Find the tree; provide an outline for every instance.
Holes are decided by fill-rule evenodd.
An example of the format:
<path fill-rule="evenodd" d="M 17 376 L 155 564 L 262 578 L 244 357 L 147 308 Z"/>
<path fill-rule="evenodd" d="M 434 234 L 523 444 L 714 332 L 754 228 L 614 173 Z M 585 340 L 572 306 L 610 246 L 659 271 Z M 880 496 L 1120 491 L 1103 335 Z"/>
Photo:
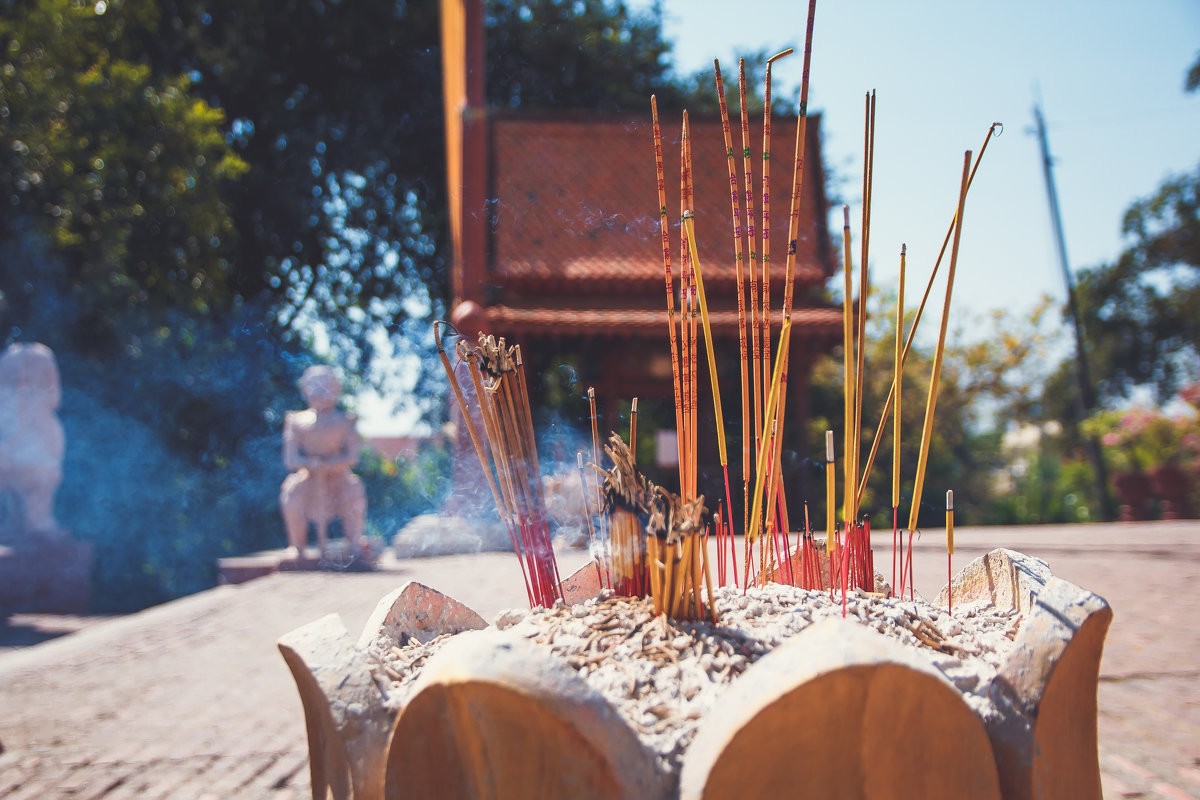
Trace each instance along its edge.
<path fill-rule="evenodd" d="M 11 211 L 0 224 L 0 235 L 11 240 L 35 230 L 47 236 L 61 270 L 56 274 L 35 263 L 33 273 L 15 270 L 11 259 L 0 265 L 0 288 L 10 297 L 12 322 L 29 326 L 41 305 L 65 303 L 74 313 L 57 322 L 69 344 L 96 351 L 115 339 L 122 313 L 178 307 L 200 311 L 228 300 L 228 240 L 234 228 L 221 194 L 222 185 L 237 178 L 247 167 L 225 144 L 222 111 L 190 96 L 188 79 L 177 75 L 152 77 L 149 67 L 131 60 L 123 37 L 128 28 L 147 24 L 154 16 L 152 5 L 128 14 L 107 11 L 105 4 L 84 5 L 66 0 L 36 3 L 8 3 L 0 23 L 0 192 Z"/>
<path fill-rule="evenodd" d="M 946 489 L 954 489 L 958 517 L 966 524 L 1013 522 L 1002 495 L 1003 437 L 1010 426 L 1034 420 L 1037 410 L 1032 400 L 1049 340 L 1047 331 L 1049 299 L 1045 297 L 1029 318 L 1018 318 L 1003 311 L 992 312 L 986 333 L 974 329 L 970 339 L 962 328 L 949 331 L 933 427 L 920 515 L 921 525 L 940 525 L 944 519 L 942 497 Z M 864 468 L 892 383 L 895 334 L 895 294 L 874 291 L 869 302 L 860 448 Z M 900 525 L 907 523 L 919 453 L 933 357 L 931 349 L 919 335 L 905 363 L 902 398 L 901 485 Z M 843 384 L 841 351 L 819 360 L 813 372 L 808 453 L 823 454 L 825 430 L 835 430 L 840 466 Z M 863 515 L 870 515 L 876 527 L 891 524 L 892 420 L 890 416 L 862 500 Z M 924 330 L 936 323 L 928 315 L 940 312 L 927 307 L 921 326 Z M 907 309 L 906 331 L 911 330 L 916 309 Z M 842 482 L 838 474 L 839 505 Z"/>
<path fill-rule="evenodd" d="M 1152 384 L 1161 402 L 1167 399 L 1185 383 L 1197 378 L 1196 362 L 1200 355 L 1200 166 L 1195 171 L 1168 179 L 1152 196 L 1135 202 L 1125 214 L 1121 231 L 1131 242 L 1115 263 L 1080 272 L 1076 291 L 1102 398 L 1110 402 L 1126 397 L 1135 385 Z M 1200 59 L 1190 70 L 1185 87 L 1192 92 L 1200 85 Z"/>
<path fill-rule="evenodd" d="M 0 219 L 0 287 L 9 297 L 6 338 L 39 339 L 55 347 L 63 375 L 68 451 L 59 519 L 97 546 L 96 607 L 124 611 L 209 586 L 214 582 L 215 557 L 282 542 L 275 497 L 283 472 L 277 456 L 281 412 L 299 401 L 292 382 L 308 362 L 317 324 L 328 334 L 334 360 L 354 378 L 370 379 L 381 329 L 400 347 L 424 348 L 429 317 L 440 313 L 444 288 L 444 182 L 437 4 L 243 1 L 0 0 L 0 195 L 14 211 Z M 634 17 L 594 4 L 565 12 L 614 29 L 611 45 L 662 50 L 656 33 L 621 34 Z M 668 84 L 664 69 L 629 51 L 622 60 L 641 65 Z M 578 66 L 591 75 L 585 59 L 600 53 L 584 48 Z M 568 23 L 557 30 L 563 40 L 577 29 Z M 418 392 L 432 406 L 434 392 Z"/>

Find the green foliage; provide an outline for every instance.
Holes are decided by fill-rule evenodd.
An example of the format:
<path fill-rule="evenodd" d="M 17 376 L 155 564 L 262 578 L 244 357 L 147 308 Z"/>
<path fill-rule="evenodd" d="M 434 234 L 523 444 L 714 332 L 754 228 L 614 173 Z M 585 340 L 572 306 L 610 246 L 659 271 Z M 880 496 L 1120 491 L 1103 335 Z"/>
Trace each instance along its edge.
<path fill-rule="evenodd" d="M 487 3 L 487 94 L 490 105 L 509 108 L 570 108 L 600 110 L 644 110 L 652 93 L 673 90 L 666 78 L 668 46 L 662 39 L 659 23 L 652 15 L 631 13 L 625 3 L 608 0 L 530 0 L 514 3 L 494 1 Z"/>
<path fill-rule="evenodd" d="M 1031 427 L 1037 434 L 1036 442 L 1025 448 L 1006 448 L 1004 473 L 982 522 L 990 524 L 1042 524 L 1099 521 L 1100 504 L 1092 471 L 1081 451 L 1065 449 L 1062 431 L 1051 425 L 1041 428 Z"/>
<path fill-rule="evenodd" d="M 381 329 L 400 352 L 419 352 L 444 304 L 444 159 L 437 3 L 268 3 L 261 0 L 107 0 L 0 0 L 0 198 L 9 210 L 0 220 L 0 286 L 9 304 L 0 341 L 41 340 L 56 349 L 63 378 L 68 449 L 58 519 L 97 548 L 96 609 L 129 610 L 211 586 L 218 556 L 283 544 L 277 505 L 282 410 L 299 404 L 293 381 L 310 362 L 314 323 L 320 321 L 349 384 L 386 382 L 376 357 Z M 540 97 L 581 96 L 593 107 L 620 107 L 604 95 L 671 83 L 660 64 L 665 49 L 657 25 L 593 4 L 534 8 L 556 22 L 493 33 L 491 54 L 525 75 L 551 32 L 564 44 L 589 23 L 597 26 L 571 59 L 573 72 L 553 68 L 540 77 Z M 367 464 L 373 530 L 386 533 L 438 500 L 445 454 L 408 464 Z M 442 407 L 423 361 L 413 401 L 438 414 Z M 619 67 L 618 82 L 596 81 Z"/>
<path fill-rule="evenodd" d="M 77 310 L 71 343 L 91 348 L 116 336 L 121 314 L 146 309 L 187 307 L 196 313 L 228 301 L 226 243 L 234 228 L 221 194 L 222 185 L 243 173 L 247 166 L 228 149 L 223 134 L 224 113 L 191 96 L 186 77 L 152 76 L 149 67 L 126 59 L 124 37 L 129 26 L 144 25 L 153 17 L 151 5 L 126 13 L 125 5 L 83 5 L 65 0 L 9 5 L 0 27 L 0 194 L 10 209 L 0 233 L 20 236 L 29 221 L 47 234 L 64 267 L 56 284 L 35 281 L 0 264 L 0 288 L 8 294 L 17 324 L 27 323 L 31 306 L 68 294 Z"/>
<path fill-rule="evenodd" d="M 965 524 L 997 521 L 993 507 L 996 473 L 1002 467 L 1001 434 L 1013 414 L 1023 413 L 1019 400 L 1024 397 L 1045 341 L 1040 325 L 1044 313 L 1038 311 L 1033 328 L 1002 312 L 992 316 L 992 330 L 969 343 L 947 346 L 932 429 L 919 524 L 939 526 L 944 519 L 944 492 L 953 488 L 958 518 Z M 864 469 L 892 383 L 895 340 L 895 296 L 875 294 L 868 324 L 860 450 Z M 900 514 L 905 521 L 910 513 L 933 363 L 932 347 L 919 342 L 913 344 L 905 364 L 902 388 L 901 493 Z M 809 452 L 824 452 L 824 430 L 835 430 L 839 466 L 842 458 L 843 402 L 843 369 L 840 351 L 818 361 L 813 374 L 812 413 L 808 435 Z M 860 507 L 880 524 L 891 523 L 893 442 L 890 420 L 883 435 Z M 906 313 L 906 335 L 914 321 L 915 309 Z M 964 341 L 962 332 L 948 334 L 949 342 Z M 839 471 L 838 490 L 839 518 L 842 487 Z M 925 318 L 922 327 L 932 326 L 935 321 Z"/>
<path fill-rule="evenodd" d="M 439 442 L 410 459 L 402 457 L 389 459 L 372 450 L 364 450 L 362 459 L 355 470 L 363 480 L 367 493 L 369 514 L 368 533 L 388 541 L 404 524 L 417 515 L 436 511 L 441 505 L 449 489 L 450 453 L 445 443 Z"/>

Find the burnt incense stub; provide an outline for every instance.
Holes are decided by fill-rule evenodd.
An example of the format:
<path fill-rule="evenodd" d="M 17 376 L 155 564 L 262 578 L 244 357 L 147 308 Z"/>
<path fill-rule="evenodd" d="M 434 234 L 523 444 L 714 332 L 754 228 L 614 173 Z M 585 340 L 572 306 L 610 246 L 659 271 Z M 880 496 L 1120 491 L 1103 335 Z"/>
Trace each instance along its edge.
<path fill-rule="evenodd" d="M 630 449 L 617 433 L 611 433 L 609 440 L 603 449 L 613 464 L 612 470 L 602 471 L 604 476 L 602 487 L 605 512 L 624 511 L 635 515 L 642 519 L 647 519 L 651 513 L 651 504 L 654 500 L 657 488 L 652 482 L 637 470 Z"/>
<path fill-rule="evenodd" d="M 1111 610 L 1102 598 L 1048 574 L 1042 561 L 999 549 L 967 565 L 954 585 L 990 585 L 990 593 L 954 603 L 954 610 L 852 590 L 846 598 L 778 583 L 744 590 L 722 585 L 713 595 L 722 622 L 673 620 L 656 612 L 653 598 L 620 596 L 607 589 L 579 604 L 501 612 L 486 631 L 472 632 L 483 621 L 436 590 L 412 584 L 384 599 L 356 646 L 332 616 L 290 634 L 279 642 L 301 690 L 308 725 L 315 798 L 493 797 L 700 798 L 807 795 L 828 798 L 894 797 L 1006 798 L 1100 797 L 1095 731 L 1097 670 Z"/>

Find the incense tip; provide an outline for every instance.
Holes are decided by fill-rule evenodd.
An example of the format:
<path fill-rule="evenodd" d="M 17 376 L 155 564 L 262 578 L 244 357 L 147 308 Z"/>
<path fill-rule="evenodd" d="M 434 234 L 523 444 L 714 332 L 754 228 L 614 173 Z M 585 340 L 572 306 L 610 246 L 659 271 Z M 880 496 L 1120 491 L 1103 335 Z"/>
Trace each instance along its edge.
<path fill-rule="evenodd" d="M 794 48 L 788 48 L 773 56 L 768 59 L 767 64 L 768 67 L 775 61 L 787 56 L 794 52 Z"/>
<path fill-rule="evenodd" d="M 946 511 L 953 511 L 954 507 L 953 490 L 947 490 L 946 497 Z"/>
<path fill-rule="evenodd" d="M 583 451 L 577 451 L 577 462 L 578 468 L 582 470 L 584 465 L 583 456 Z"/>
<path fill-rule="evenodd" d="M 832 430 L 826 430 L 826 459 L 827 463 L 834 463 L 834 434 Z"/>
<path fill-rule="evenodd" d="M 904 256 L 906 255 L 906 244 L 902 243 L 901 251 L 901 255 Z"/>
<path fill-rule="evenodd" d="M 849 220 L 850 218 L 849 216 L 850 212 L 848 204 L 843 206 L 844 218 L 844 227 L 848 229 L 850 224 Z"/>
<path fill-rule="evenodd" d="M 637 413 L 638 407 L 638 397 L 633 397 L 631 405 L 631 413 Z"/>
<path fill-rule="evenodd" d="M 594 387 L 589 387 L 587 391 L 587 396 L 591 399 L 595 399 L 595 392 Z"/>

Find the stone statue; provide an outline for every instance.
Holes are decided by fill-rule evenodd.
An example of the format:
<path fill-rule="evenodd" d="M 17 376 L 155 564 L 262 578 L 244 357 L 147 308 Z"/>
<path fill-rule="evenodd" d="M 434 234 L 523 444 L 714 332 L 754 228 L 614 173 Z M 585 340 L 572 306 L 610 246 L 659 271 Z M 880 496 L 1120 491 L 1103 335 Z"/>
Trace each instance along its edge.
<path fill-rule="evenodd" d="M 361 445 L 354 416 L 339 410 L 337 406 L 343 385 L 330 367 L 314 365 L 305 371 L 298 385 L 309 409 L 286 413 L 283 432 L 283 462 L 291 472 L 281 486 L 280 504 L 291 549 L 302 558 L 307 543 L 309 524 L 315 525 L 321 554 L 326 553 L 328 524 L 335 518 L 340 519 L 350 549 L 370 555 L 364 536 L 366 497 L 362 481 L 350 470 L 359 460 Z"/>
<path fill-rule="evenodd" d="M 37 533 L 52 536 L 64 535 L 54 518 L 53 505 L 54 497 L 62 478 L 62 465 L 65 446 L 64 432 L 56 414 L 61 400 L 60 377 L 53 352 L 43 344 L 12 344 L 0 356 L 0 495 L 8 509 L 10 527 L 19 533 Z"/>

